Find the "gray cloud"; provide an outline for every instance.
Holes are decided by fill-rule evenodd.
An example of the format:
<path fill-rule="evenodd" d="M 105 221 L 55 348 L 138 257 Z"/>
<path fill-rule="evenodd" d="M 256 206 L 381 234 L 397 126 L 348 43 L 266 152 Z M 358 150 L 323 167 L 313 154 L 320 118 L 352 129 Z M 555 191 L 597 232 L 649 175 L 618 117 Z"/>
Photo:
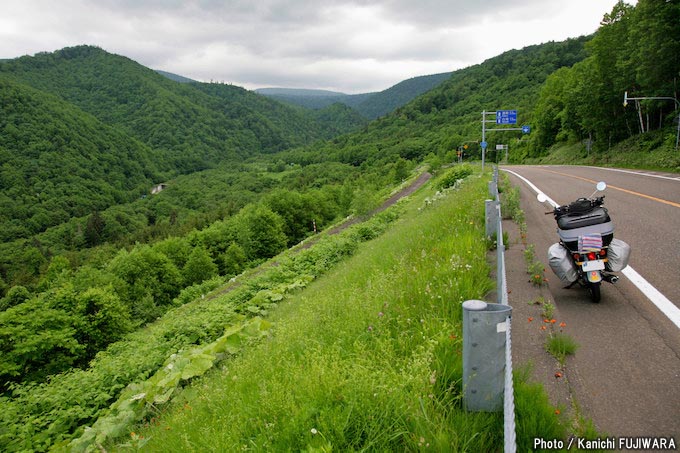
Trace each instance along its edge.
<path fill-rule="evenodd" d="M 310 0 L 191 0 L 62 0 L 58 3 L 47 0 L 5 0 L 0 18 L 0 59 L 81 44 L 97 45 L 111 52 L 127 56 L 147 66 L 206 81 L 219 80 L 247 87 L 276 86 L 318 87 L 350 92 L 381 90 L 409 77 L 448 71 L 475 64 L 509 49 L 594 32 L 603 14 L 612 10 L 615 0 L 434 0 L 376 0 L 333 0 L 321 2 Z"/>

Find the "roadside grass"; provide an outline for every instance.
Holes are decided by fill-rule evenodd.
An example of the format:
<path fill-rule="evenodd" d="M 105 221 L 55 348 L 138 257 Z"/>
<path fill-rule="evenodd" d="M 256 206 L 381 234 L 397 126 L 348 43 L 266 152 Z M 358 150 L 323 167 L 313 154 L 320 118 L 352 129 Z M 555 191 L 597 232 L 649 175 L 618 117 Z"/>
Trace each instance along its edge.
<path fill-rule="evenodd" d="M 515 398 L 517 446 L 517 451 L 536 451 L 533 442 L 534 438 L 551 439 L 560 439 L 565 440 L 566 428 L 558 416 L 565 408 L 553 408 L 541 384 L 530 382 L 531 366 L 526 365 L 515 370 L 514 378 Z"/>
<path fill-rule="evenodd" d="M 568 355 L 573 355 L 579 347 L 578 343 L 573 338 L 566 334 L 560 332 L 558 333 L 553 333 L 549 335 L 546 341 L 546 350 L 557 359 L 561 366 L 564 366 L 566 357 Z"/>
<path fill-rule="evenodd" d="M 396 451 L 497 451 L 503 447 L 503 413 L 466 413 L 462 407 L 462 301 L 482 298 L 492 289 L 484 239 L 484 215 L 485 179 L 473 174 L 465 183 L 433 198 L 432 187 L 419 192 L 405 207 L 405 213 L 385 234 L 358 247 L 356 254 L 271 310 L 267 319 L 273 323 L 270 336 L 246 347 L 242 354 L 226 361 L 181 391 L 174 401 L 127 435 L 105 445 L 107 451 L 142 447 L 144 451 L 320 451 L 343 450 Z M 550 405 L 538 386 L 520 386 L 516 402 L 523 412 L 517 419 L 526 420 L 524 437 L 564 435 Z M 525 437 L 518 442 L 528 445 Z"/>

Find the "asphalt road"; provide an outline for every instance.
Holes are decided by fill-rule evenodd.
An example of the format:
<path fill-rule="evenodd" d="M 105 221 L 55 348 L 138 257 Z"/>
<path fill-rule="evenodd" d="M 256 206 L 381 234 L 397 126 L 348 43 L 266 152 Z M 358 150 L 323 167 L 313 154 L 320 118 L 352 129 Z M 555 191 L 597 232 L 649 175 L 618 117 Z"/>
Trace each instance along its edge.
<path fill-rule="evenodd" d="M 543 214 L 550 209 L 536 200 L 536 193 L 520 178 L 508 172 L 512 183 L 520 188 L 528 229 L 528 241 L 535 245 L 537 257 L 544 262 L 549 278 L 548 288 L 561 317 L 569 327 L 569 333 L 581 346 L 569 363 L 571 391 L 585 417 L 591 418 L 601 433 L 613 436 L 672 436 L 680 443 L 680 328 L 665 315 L 624 274 L 616 285 L 602 283 L 602 299 L 599 304 L 591 303 L 586 289 L 564 289 L 547 264 L 547 250 L 558 238 L 553 216 Z M 675 306 L 680 307 L 680 175 L 649 173 L 645 175 L 587 167 L 561 166 L 502 166 L 526 178 L 560 205 L 594 193 L 596 181 L 606 180 L 605 202 L 615 226 L 614 236 L 630 244 L 632 249 L 629 265 L 670 301 Z"/>

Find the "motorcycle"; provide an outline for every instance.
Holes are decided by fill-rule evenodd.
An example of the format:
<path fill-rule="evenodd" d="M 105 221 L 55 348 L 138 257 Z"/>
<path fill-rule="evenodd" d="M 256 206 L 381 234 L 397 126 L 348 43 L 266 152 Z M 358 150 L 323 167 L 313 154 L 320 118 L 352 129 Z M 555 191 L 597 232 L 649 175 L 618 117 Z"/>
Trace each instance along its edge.
<path fill-rule="evenodd" d="M 557 224 L 557 230 L 560 240 L 549 248 L 548 255 L 549 264 L 552 270 L 569 289 L 577 284 L 588 289 L 592 301 L 596 303 L 601 301 L 601 282 L 616 283 L 619 278 L 614 272 L 618 272 L 627 266 L 630 254 L 630 246 L 623 241 L 613 237 L 614 226 L 607 210 L 604 206 L 604 195 L 594 197 L 599 192 L 606 190 L 606 182 L 599 182 L 594 193 L 588 198 L 580 198 L 569 204 L 555 207 L 545 215 L 553 214 Z M 543 203 L 548 200 L 545 194 L 539 193 L 538 200 Z"/>

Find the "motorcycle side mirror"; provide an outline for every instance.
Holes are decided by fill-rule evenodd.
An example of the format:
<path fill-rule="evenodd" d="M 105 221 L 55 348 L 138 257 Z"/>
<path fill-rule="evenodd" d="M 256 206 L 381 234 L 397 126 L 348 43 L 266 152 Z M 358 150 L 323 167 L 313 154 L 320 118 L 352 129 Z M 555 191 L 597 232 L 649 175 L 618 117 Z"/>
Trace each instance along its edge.
<path fill-rule="evenodd" d="M 543 193 L 541 192 L 537 194 L 537 200 L 541 203 L 545 203 L 547 200 L 547 196 Z"/>
<path fill-rule="evenodd" d="M 597 191 L 603 191 L 605 190 L 607 186 L 606 182 L 602 181 L 601 181 L 596 184 Z"/>

